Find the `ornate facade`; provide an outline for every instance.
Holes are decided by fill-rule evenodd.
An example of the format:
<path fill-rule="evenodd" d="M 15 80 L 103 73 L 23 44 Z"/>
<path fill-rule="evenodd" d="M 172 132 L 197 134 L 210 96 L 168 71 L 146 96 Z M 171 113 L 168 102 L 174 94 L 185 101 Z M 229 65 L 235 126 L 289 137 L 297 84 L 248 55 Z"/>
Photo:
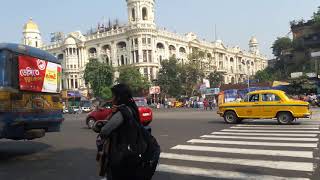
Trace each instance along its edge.
<path fill-rule="evenodd" d="M 111 65 L 116 68 L 120 66 L 130 64 L 139 67 L 141 73 L 146 76 L 151 80 L 156 79 L 159 70 L 161 61 L 172 56 L 177 57 L 182 64 L 188 62 L 187 55 L 195 50 L 200 50 L 206 52 L 206 58 L 202 60 L 201 64 L 206 68 L 206 73 L 215 71 L 223 72 L 225 83 L 237 83 L 245 81 L 248 77 L 265 68 L 267 64 L 266 58 L 259 53 L 258 42 L 254 36 L 249 42 L 249 51 L 242 50 L 238 47 L 228 47 L 220 40 L 213 42 L 209 42 L 198 39 L 194 33 L 190 33 L 183 35 L 176 34 L 163 29 L 158 28 L 155 22 L 155 0 L 126 0 L 128 9 L 128 24 L 123 26 L 114 25 L 107 27 L 100 27 L 94 32 L 84 35 L 79 31 L 72 32 L 58 41 L 48 45 L 43 45 L 42 48 L 63 60 L 63 89 L 80 89 L 85 87 L 85 83 L 83 77 L 84 69 L 90 58 L 96 58 Z M 30 39 L 29 29 L 29 22 L 25 25 L 23 42 L 35 46 L 35 44 L 42 45 L 38 41 L 39 37 Z M 31 32 L 40 36 L 40 30 Z"/>

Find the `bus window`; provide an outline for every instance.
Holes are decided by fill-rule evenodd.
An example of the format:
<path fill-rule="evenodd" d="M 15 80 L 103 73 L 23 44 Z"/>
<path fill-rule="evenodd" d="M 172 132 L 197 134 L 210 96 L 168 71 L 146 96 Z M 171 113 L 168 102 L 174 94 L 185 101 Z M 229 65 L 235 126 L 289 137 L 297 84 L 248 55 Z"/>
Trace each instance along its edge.
<path fill-rule="evenodd" d="M 6 72 L 5 74 L 6 64 L 6 57 L 3 51 L 0 51 L 0 88 L 1 86 L 5 86 L 7 85 L 6 80 L 6 76 L 5 78 Z"/>

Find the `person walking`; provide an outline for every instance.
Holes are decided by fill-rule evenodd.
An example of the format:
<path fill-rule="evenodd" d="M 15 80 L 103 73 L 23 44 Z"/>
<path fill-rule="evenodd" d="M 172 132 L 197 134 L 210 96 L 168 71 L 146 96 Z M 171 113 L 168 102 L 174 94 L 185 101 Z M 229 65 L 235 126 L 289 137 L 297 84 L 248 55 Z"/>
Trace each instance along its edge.
<path fill-rule="evenodd" d="M 160 147 L 151 134 L 144 129 L 140 123 L 140 120 L 138 108 L 132 96 L 130 88 L 126 85 L 122 84 L 118 84 L 111 89 L 112 93 L 112 102 L 113 106 L 112 108 L 113 114 L 106 124 L 103 126 L 99 135 L 102 139 L 106 141 L 107 147 L 104 163 L 101 165 L 103 173 L 100 172 L 100 175 L 105 175 L 107 180 L 151 180 L 157 166 L 160 154 Z"/>

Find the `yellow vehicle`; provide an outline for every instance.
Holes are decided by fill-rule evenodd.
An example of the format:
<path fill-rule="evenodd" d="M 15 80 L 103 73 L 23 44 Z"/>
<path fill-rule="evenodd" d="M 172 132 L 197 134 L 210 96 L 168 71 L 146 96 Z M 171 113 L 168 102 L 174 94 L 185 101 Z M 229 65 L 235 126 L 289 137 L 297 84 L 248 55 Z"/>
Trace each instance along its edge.
<path fill-rule="evenodd" d="M 279 124 L 291 124 L 295 118 L 307 118 L 311 116 L 311 113 L 309 107 L 309 103 L 307 102 L 290 99 L 283 91 L 275 90 L 260 90 L 248 93 L 244 100 L 240 102 L 236 102 L 224 103 L 219 105 L 219 109 L 217 113 L 222 117 L 224 117 L 225 122 L 231 124 L 240 123 L 244 119 L 270 119 L 277 118 Z"/>
<path fill-rule="evenodd" d="M 175 109 L 176 108 L 180 108 L 183 107 L 183 103 L 179 101 L 175 101 L 174 104 Z"/>

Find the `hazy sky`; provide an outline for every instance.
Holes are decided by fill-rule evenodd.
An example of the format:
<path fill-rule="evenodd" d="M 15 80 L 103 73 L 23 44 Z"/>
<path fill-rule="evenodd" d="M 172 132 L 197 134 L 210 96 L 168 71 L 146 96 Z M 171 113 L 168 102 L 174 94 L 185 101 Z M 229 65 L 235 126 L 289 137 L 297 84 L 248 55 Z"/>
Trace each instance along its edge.
<path fill-rule="evenodd" d="M 271 58 L 272 54 L 270 48 L 273 42 L 277 37 L 286 35 L 290 32 L 289 23 L 291 20 L 304 18 L 309 19 L 320 4 L 320 0 L 156 0 L 156 22 L 158 26 L 165 27 L 169 30 L 175 32 L 182 34 L 189 32 L 195 32 L 199 38 L 214 41 L 214 27 L 216 24 L 218 37 L 224 41 L 225 45 L 230 46 L 238 45 L 243 49 L 248 50 L 248 42 L 252 34 L 256 36 L 260 44 L 261 52 Z M 81 30 L 84 33 L 93 26 L 96 26 L 99 21 L 118 18 L 122 22 L 127 22 L 127 9 L 125 0 L 91 0 L 89 1 L 81 0 L 8 0 L 1 2 L 0 18 L 1 22 L 0 29 L 0 42 L 20 42 L 22 38 L 22 30 L 24 23 L 28 21 L 29 17 L 33 17 L 34 21 L 39 25 L 44 41 L 49 42 L 50 32 L 62 31 L 66 33 L 77 30 Z"/>

